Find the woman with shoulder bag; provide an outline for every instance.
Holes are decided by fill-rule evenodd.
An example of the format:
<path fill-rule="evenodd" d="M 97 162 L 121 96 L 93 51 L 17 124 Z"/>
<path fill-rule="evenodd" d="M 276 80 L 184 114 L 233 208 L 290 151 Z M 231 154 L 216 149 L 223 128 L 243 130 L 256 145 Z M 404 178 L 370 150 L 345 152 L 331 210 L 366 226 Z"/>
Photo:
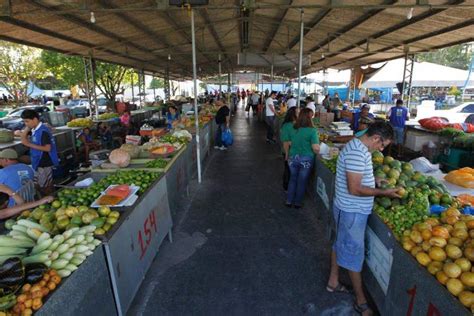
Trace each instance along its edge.
<path fill-rule="evenodd" d="M 294 125 L 297 119 L 298 107 L 294 106 L 289 108 L 287 112 L 281 127 L 280 132 L 280 140 L 282 144 L 283 153 L 284 161 L 283 186 L 285 193 L 288 189 L 288 186 L 290 174 L 290 170 L 288 164 L 290 141 L 291 137 L 295 130 Z"/>
<path fill-rule="evenodd" d="M 309 109 L 302 109 L 294 126 L 295 131 L 291 134 L 290 141 L 289 159 L 288 163 L 290 171 L 290 177 L 287 195 L 286 206 L 291 207 L 292 205 L 296 208 L 301 208 L 306 188 L 308 177 L 309 179 L 314 162 L 315 154 L 319 152 L 319 138 L 317 129 L 313 126 L 312 117 L 313 112 Z"/>

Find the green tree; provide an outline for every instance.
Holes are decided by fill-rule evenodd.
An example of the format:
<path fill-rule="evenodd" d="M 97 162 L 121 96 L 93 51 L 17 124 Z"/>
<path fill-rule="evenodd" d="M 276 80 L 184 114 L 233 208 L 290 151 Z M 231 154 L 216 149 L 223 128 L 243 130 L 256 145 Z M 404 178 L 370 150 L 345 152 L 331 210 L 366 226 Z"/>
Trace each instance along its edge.
<path fill-rule="evenodd" d="M 26 104 L 29 96 L 28 87 L 31 83 L 35 84 L 38 79 L 43 79 L 46 75 L 46 71 L 40 57 L 41 50 L 34 48 L 18 44 L 0 41 L 0 85 L 4 86 L 8 93 L 12 95 L 15 105 Z"/>
<path fill-rule="evenodd" d="M 54 78 L 70 88 L 76 85 L 79 85 L 81 89 L 85 90 L 84 84 L 85 82 L 85 75 L 83 59 L 80 57 L 74 56 L 70 56 L 62 54 L 55 52 L 43 50 L 41 54 L 41 58 L 43 62 L 49 71 L 53 74 Z"/>
<path fill-rule="evenodd" d="M 157 89 L 164 88 L 164 80 L 160 78 L 153 78 L 150 83 L 149 88 L 150 89 Z"/>
<path fill-rule="evenodd" d="M 417 61 L 423 61 L 430 62 L 447 66 L 466 70 L 469 66 L 471 59 L 472 54 L 474 53 L 473 44 L 471 43 L 466 43 L 445 48 L 432 52 L 422 53 L 417 55 Z"/>
<path fill-rule="evenodd" d="M 57 79 L 62 81 L 70 87 L 77 85 L 86 93 L 85 75 L 84 62 L 82 57 L 64 55 L 56 52 L 43 51 L 41 57 L 47 68 Z M 113 104 L 117 94 L 123 93 L 124 88 L 124 84 L 131 82 L 132 76 L 136 85 L 138 81 L 138 76 L 131 69 L 119 65 L 96 61 L 95 66 L 95 82 L 96 86 L 109 102 L 109 104 Z"/>

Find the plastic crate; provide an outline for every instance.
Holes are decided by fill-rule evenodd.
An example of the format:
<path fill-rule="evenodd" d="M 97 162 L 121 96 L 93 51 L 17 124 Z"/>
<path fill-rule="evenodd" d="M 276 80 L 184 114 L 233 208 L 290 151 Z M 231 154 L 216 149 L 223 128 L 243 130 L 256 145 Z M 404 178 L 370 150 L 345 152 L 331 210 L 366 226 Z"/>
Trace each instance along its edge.
<path fill-rule="evenodd" d="M 444 153 L 439 156 L 439 162 L 445 166 L 448 171 L 455 170 L 464 167 L 469 167 L 474 165 L 474 160 L 473 153 L 467 150 L 455 148 L 447 148 Z"/>

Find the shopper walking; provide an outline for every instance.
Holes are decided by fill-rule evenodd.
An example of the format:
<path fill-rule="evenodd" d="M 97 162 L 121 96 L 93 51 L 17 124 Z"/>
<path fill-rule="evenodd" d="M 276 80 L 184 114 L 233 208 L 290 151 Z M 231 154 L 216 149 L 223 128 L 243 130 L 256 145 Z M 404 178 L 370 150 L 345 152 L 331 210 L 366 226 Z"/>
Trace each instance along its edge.
<path fill-rule="evenodd" d="M 255 90 L 252 94 L 251 98 L 251 106 L 253 115 L 255 116 L 257 112 L 257 108 L 259 103 L 260 97 L 259 93 L 256 91 Z"/>
<path fill-rule="evenodd" d="M 305 108 L 299 113 L 298 118 L 294 126 L 295 130 L 290 136 L 289 160 L 290 178 L 288 188 L 286 203 L 288 207 L 294 206 L 296 208 L 302 207 L 302 203 L 306 189 L 307 181 L 311 172 L 314 162 L 315 153 L 319 153 L 319 138 L 317 130 L 313 125 L 312 118 L 313 114 L 311 110 Z"/>
<path fill-rule="evenodd" d="M 408 109 L 403 106 L 403 101 L 399 99 L 396 102 L 396 106 L 391 108 L 387 114 L 387 118 L 388 118 L 394 130 L 395 136 L 394 142 L 397 146 L 398 157 L 401 157 L 402 153 L 402 146 L 403 146 L 406 121 L 409 120 L 408 113 Z M 389 152 L 392 153 L 391 147 Z"/>
<path fill-rule="evenodd" d="M 266 141 L 270 143 L 275 143 L 274 138 L 274 128 L 275 114 L 275 110 L 274 103 L 276 95 L 276 91 L 272 91 L 269 97 L 266 99 L 265 104 L 265 111 L 267 127 L 267 132 Z"/>
<path fill-rule="evenodd" d="M 226 105 L 221 101 L 217 101 L 216 104 L 219 108 L 216 114 L 215 119 L 216 123 L 218 126 L 216 131 L 215 140 L 215 144 L 214 148 L 216 149 L 223 150 L 227 150 L 227 147 L 223 144 L 222 139 L 222 134 L 226 128 L 229 128 L 230 120 L 230 110 L 228 106 Z"/>
<path fill-rule="evenodd" d="M 294 125 L 296 122 L 298 115 L 298 109 L 296 106 L 292 106 L 292 107 L 288 109 L 281 127 L 280 134 L 280 140 L 282 144 L 284 163 L 283 182 L 283 186 L 285 193 L 288 189 L 288 185 L 290 177 L 290 171 L 288 163 L 291 138 L 296 130 L 295 131 Z"/>
<path fill-rule="evenodd" d="M 384 190 L 375 188 L 376 181 L 374 177 L 371 152 L 378 150 L 382 151 L 385 147 L 389 145 L 393 137 L 393 129 L 387 122 L 375 122 L 369 126 L 367 132 L 359 138 L 355 138 L 346 145 L 338 157 L 335 188 L 335 197 L 333 210 L 336 227 L 336 238 L 331 256 L 331 271 L 326 290 L 330 292 L 348 292 L 347 288 L 339 283 L 339 267 L 347 269 L 351 280 L 356 297 L 355 310 L 362 315 L 371 315 L 372 313 L 365 296 L 362 285 L 361 272 L 364 259 L 365 249 L 364 240 L 368 217 L 373 209 L 374 196 L 387 196 L 393 198 L 399 198 L 397 193 L 398 189 L 390 189 Z"/>

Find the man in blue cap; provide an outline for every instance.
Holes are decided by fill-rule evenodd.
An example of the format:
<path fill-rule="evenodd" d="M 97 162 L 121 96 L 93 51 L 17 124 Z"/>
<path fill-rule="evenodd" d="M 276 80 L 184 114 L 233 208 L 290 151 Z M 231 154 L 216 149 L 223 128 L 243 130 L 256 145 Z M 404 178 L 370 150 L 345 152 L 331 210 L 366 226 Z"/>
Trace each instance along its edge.
<path fill-rule="evenodd" d="M 8 187 L 16 194 L 28 180 L 33 181 L 34 177 L 34 172 L 31 167 L 30 167 L 25 164 L 18 162 L 18 155 L 15 150 L 10 148 L 11 149 L 6 149 L 0 152 L 0 166 L 4 167 L 0 171 L 0 184 Z M 15 205 L 15 201 L 13 197 L 10 197 L 8 204 L 8 207 Z"/>

